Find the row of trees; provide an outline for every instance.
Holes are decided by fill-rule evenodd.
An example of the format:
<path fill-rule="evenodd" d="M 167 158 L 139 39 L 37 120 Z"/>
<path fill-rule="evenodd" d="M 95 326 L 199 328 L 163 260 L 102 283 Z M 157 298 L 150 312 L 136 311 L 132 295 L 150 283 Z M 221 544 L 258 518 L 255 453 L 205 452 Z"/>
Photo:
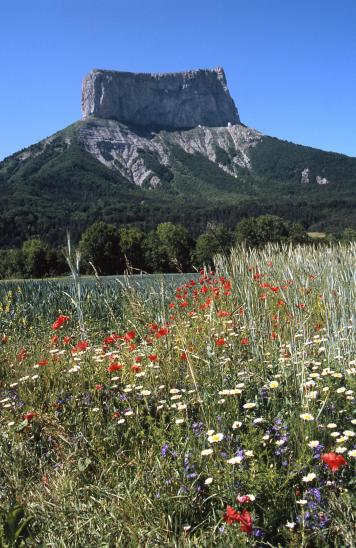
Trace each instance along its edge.
<path fill-rule="evenodd" d="M 222 224 L 208 226 L 206 231 L 194 241 L 186 228 L 181 225 L 168 222 L 159 224 L 156 229 L 146 234 L 134 226 L 117 227 L 98 220 L 83 233 L 79 243 L 79 249 L 82 257 L 81 270 L 85 273 L 93 273 L 93 264 L 99 274 L 119 274 L 125 271 L 136 272 L 164 272 L 189 271 L 194 266 L 198 267 L 204 264 L 212 264 L 214 255 L 218 253 L 227 253 L 233 245 L 242 243 L 249 247 L 262 246 L 269 242 L 291 243 L 307 243 L 310 239 L 300 224 L 292 224 L 282 218 L 271 215 L 265 215 L 258 217 L 241 220 L 234 232 L 230 231 Z M 52 249 L 40 239 L 35 238 L 24 242 L 21 249 L 0 250 L 0 277 L 7 278 L 15 276 L 34 277 L 52 276 L 65 274 L 68 270 L 63 251 Z M 346 241 L 356 239 L 356 230 L 346 229 L 341 238 Z"/>

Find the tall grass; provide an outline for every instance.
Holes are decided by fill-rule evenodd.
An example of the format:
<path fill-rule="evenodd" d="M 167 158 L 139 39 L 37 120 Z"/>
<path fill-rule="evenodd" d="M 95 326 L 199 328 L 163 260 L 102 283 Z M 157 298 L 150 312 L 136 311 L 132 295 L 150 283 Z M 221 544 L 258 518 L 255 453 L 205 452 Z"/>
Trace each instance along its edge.
<path fill-rule="evenodd" d="M 154 282 L 128 276 L 119 283 L 82 285 L 80 298 L 86 337 L 74 303 L 64 294 L 78 289 L 47 282 L 17 285 L 1 285 L 2 304 L 0 318 L 1 348 L 0 379 L 0 500 L 3 546 L 14 544 L 16 531 L 30 545 L 54 546 L 353 546 L 352 473 L 355 454 L 354 382 L 355 364 L 355 245 L 325 248 L 270 246 L 256 252 L 238 248 L 228 257 L 217 257 L 215 274 L 206 272 L 191 278 L 179 277 L 179 287 L 163 277 Z M 57 330 L 50 327 L 58 315 L 70 316 Z M 338 463 L 332 472 L 329 459 Z"/>

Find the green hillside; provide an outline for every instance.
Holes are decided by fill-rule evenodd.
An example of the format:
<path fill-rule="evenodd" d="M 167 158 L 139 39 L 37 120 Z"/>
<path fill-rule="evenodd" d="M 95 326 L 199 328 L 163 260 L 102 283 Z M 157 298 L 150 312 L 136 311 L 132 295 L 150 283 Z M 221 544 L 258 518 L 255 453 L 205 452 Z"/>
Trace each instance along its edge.
<path fill-rule="evenodd" d="M 98 219 L 117 224 L 135 224 L 147 230 L 166 220 L 188 225 L 193 235 L 203 231 L 208 221 L 219 221 L 232 229 L 242 217 L 271 213 L 302 223 L 307 230 L 338 231 L 348 226 L 356 227 L 356 159 L 333 153 L 329 153 L 264 136 L 249 151 L 250 167 L 238 167 L 233 176 L 221 168 L 232 164 L 235 152 L 232 145 L 228 152 L 216 145 L 216 162 L 211 161 L 201 153 L 189 154 L 181 147 L 172 143 L 172 136 L 168 136 L 165 145 L 170 155 L 169 165 L 163 165 L 158 156 L 147 148 L 137 147 L 137 156 L 160 181 L 155 187 L 150 186 L 149 178 L 140 186 L 134 184 L 117 170 L 106 166 L 86 150 L 80 138 L 80 132 L 88 126 L 89 122 L 77 122 L 50 138 L 11 156 L 0 163 L 0 247 L 16 246 L 28 237 L 39 236 L 53 245 L 63 244 L 67 228 L 75 240 L 85 228 Z M 310 183 L 301 184 L 301 173 L 306 167 L 309 171 Z M 111 158 L 110 149 L 114 144 L 103 141 L 106 157 Z M 328 184 L 319 184 L 315 182 L 317 176 L 328 179 Z"/>

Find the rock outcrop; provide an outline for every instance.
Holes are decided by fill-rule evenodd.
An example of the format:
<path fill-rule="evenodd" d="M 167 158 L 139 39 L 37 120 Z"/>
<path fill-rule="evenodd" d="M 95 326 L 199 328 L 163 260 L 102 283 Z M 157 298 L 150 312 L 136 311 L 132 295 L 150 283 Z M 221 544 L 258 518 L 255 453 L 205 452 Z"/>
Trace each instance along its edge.
<path fill-rule="evenodd" d="M 225 74 L 222 68 L 173 73 L 155 74 L 120 72 L 94 69 L 84 79 L 82 89 L 82 109 L 83 119 L 92 116 L 107 119 L 113 119 L 125 124 L 160 129 L 183 129 L 201 126 L 215 127 L 240 124 L 238 112 L 228 90 Z"/>
<path fill-rule="evenodd" d="M 199 127 L 188 130 L 162 131 L 151 133 L 147 136 L 137 133 L 118 121 L 96 118 L 82 121 L 77 130 L 77 139 L 91 155 L 107 167 L 115 171 L 119 171 L 127 180 L 140 186 L 149 181 L 149 186 L 155 186 L 162 181 L 155 176 L 151 169 L 152 157 L 156 159 L 156 164 L 169 167 L 174 163 L 175 151 L 177 147 L 189 154 L 198 154 L 217 164 L 224 171 L 235 177 L 239 174 L 241 168 L 251 169 L 249 153 L 261 140 L 263 134 L 242 125 L 233 125 L 229 127 Z"/>

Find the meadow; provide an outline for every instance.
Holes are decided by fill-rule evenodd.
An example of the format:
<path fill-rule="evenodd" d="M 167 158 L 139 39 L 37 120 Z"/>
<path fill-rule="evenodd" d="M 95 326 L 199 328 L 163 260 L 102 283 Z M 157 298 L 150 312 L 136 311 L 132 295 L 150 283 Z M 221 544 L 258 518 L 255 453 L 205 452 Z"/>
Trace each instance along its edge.
<path fill-rule="evenodd" d="M 153 278 L 144 283 L 134 277 L 108 283 L 56 282 L 0 283 L 0 546 L 92 547 L 166 547 L 247 546 L 292 547 L 354 546 L 353 479 L 356 431 L 354 380 L 356 368 L 355 328 L 356 324 L 355 244 L 318 247 L 267 246 L 262 250 L 235 249 L 229 257 L 217 257 L 215 273 L 205 269 L 197 275 Z"/>

